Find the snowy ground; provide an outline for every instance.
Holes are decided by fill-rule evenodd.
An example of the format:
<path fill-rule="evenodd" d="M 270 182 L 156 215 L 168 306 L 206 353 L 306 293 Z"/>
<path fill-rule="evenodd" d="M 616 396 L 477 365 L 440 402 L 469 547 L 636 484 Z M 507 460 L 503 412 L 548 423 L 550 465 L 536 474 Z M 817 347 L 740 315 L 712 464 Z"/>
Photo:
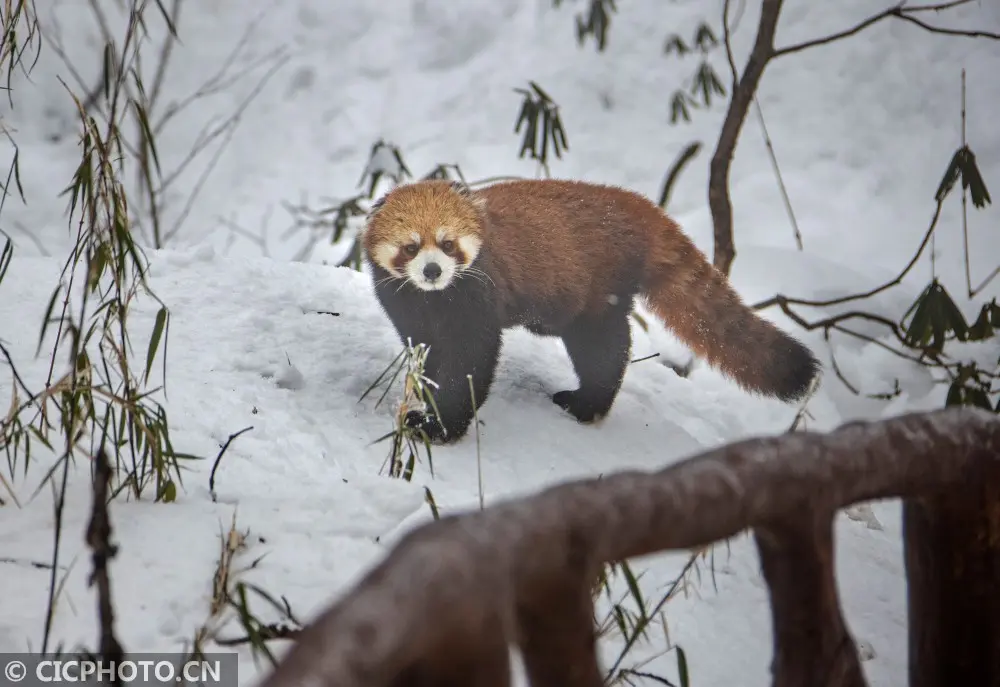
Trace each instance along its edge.
<path fill-rule="evenodd" d="M 153 288 L 172 310 L 167 405 L 178 450 L 213 457 L 229 434 L 252 425 L 231 447 L 217 475 L 218 503 L 208 496 L 208 464 L 194 465 L 176 505 L 116 502 L 111 512 L 121 552 L 111 568 L 121 638 L 128 650 L 179 650 L 205 618 L 220 531 L 233 517 L 255 537 L 244 561 L 268 554 L 245 578 L 287 598 L 300 617 L 309 618 L 377 560 L 400 531 L 429 517 L 421 486 L 429 486 L 443 511 L 475 506 L 477 494 L 475 439 L 435 451 L 435 478 L 419 465 L 413 485 L 378 475 L 386 446 L 369 444 L 391 428 L 390 409 L 357 398 L 399 350 L 392 328 L 375 304 L 367 277 L 349 270 L 289 261 L 308 238 L 302 233 L 281 239 L 289 223 L 280 203 L 352 196 L 372 143 L 381 136 L 399 145 L 416 175 L 441 162 L 459 162 L 469 178 L 536 172 L 532 163 L 515 159 L 519 138 L 511 131 L 520 99 L 511 89 L 533 78 L 559 101 L 572 148 L 553 174 L 626 185 L 656 197 L 668 164 L 691 139 L 705 146 L 673 192 L 671 210 L 704 250 L 712 250 L 704 180 L 723 110 L 721 102 L 689 124 L 669 125 L 669 96 L 695 68 L 697 62 L 661 56 L 667 34 L 690 36 L 704 15 L 717 27 L 720 2 L 621 2 L 606 54 L 575 46 L 572 2 L 556 12 L 548 0 L 408 0 L 390 5 L 355 0 L 262 4 L 259 17 L 232 0 L 182 15 L 181 38 L 163 91 L 168 102 L 198 88 L 255 20 L 255 32 L 236 62 L 246 65 L 280 47 L 288 57 L 254 101 L 166 251 L 152 253 Z M 780 292 L 817 298 L 880 283 L 906 263 L 931 218 L 934 191 L 959 139 L 959 71 L 969 72 L 969 138 L 987 182 L 1000 189 L 1000 135 L 989 120 L 1000 101 L 997 44 L 934 36 L 902 23 L 885 22 L 842 44 L 778 59 L 766 71 L 759 99 L 803 235 L 805 252 L 797 252 L 755 114 L 749 116 L 732 172 L 737 251 L 733 282 L 750 302 Z M 684 380 L 655 359 L 632 366 L 612 416 L 599 428 L 579 426 L 549 402 L 548 393 L 575 383 L 561 344 L 515 332 L 508 336 L 495 388 L 482 413 L 481 451 L 487 503 L 564 480 L 630 467 L 655 468 L 727 441 L 786 430 L 796 409 L 748 396 L 703 367 Z M 17 134 L 27 206 L 8 201 L 0 225 L 19 248 L 0 293 L 0 333 L 30 385 L 43 381 L 46 362 L 33 360 L 37 329 L 68 246 L 62 190 L 77 161 L 70 102 L 55 76 L 74 77 L 50 50 L 15 94 L 17 107 L 4 118 Z M 716 554 L 717 590 L 707 577 L 668 607 L 671 638 L 687 652 L 693 685 L 767 684 L 770 646 L 767 594 L 750 541 L 740 536 Z M 905 676 L 906 616 L 897 503 L 873 504 L 878 526 L 844 517 L 838 522 L 838 579 L 851 629 L 875 651 L 864 667 L 873 686 L 897 685 Z M 24 506 L 0 509 L 0 568 L 13 593 L 0 599 L 0 652 L 38 647 L 49 574 L 26 563 L 51 557 L 52 507 L 49 492 L 27 499 L 46 467 L 43 458 L 15 482 Z M 904 392 L 890 403 L 857 400 L 830 375 L 810 405 L 812 429 L 943 404 L 944 388 L 871 346 L 837 341 L 836 353 L 844 373 L 867 392 L 887 391 L 899 375 Z M 84 538 L 90 498 L 86 470 L 72 475 L 62 560 L 72 564 L 55 620 L 57 640 L 94 646 L 97 628 Z M 789 0 L 778 31 L 781 46 L 851 26 L 877 9 L 860 0 L 821 4 Z M 204 122 L 229 115 L 254 85 L 254 75 L 178 116 L 159 136 L 164 170 L 177 167 Z M 86 84 L 96 80 L 100 42 L 85 4 L 64 0 L 49 3 L 61 26 L 66 52 Z M 958 196 L 945 209 L 937 242 L 937 272 L 957 299 L 963 283 Z M 1000 251 L 993 208 L 970 215 L 974 275 L 987 275 Z M 896 318 L 926 284 L 931 270 L 926 258 L 903 285 L 872 304 Z M 650 597 L 676 575 L 680 554 L 637 563 Z M 937 21 L 999 30 L 1000 10 L 983 1 Z M 676 356 L 677 344 L 658 328 L 649 336 L 635 329 L 634 358 L 659 350 Z M 749 1 L 733 37 L 739 65 L 752 42 L 758 3 Z M 176 220 L 211 152 L 179 180 L 169 217 Z M 269 220 L 267 251 L 231 233 L 226 220 L 254 230 Z M 133 315 L 135 341 L 144 341 L 156 309 L 147 301 Z M 244 685 L 257 680 L 248 651 L 242 649 Z M 673 677 L 672 654 L 646 668 Z M 725 81 L 726 59 L 719 51 L 710 58 Z M 824 341 L 798 332 L 827 359 Z M 0 375 L 0 395 L 8 394 L 9 377 Z M 960 299 L 967 317 L 978 308 Z"/>

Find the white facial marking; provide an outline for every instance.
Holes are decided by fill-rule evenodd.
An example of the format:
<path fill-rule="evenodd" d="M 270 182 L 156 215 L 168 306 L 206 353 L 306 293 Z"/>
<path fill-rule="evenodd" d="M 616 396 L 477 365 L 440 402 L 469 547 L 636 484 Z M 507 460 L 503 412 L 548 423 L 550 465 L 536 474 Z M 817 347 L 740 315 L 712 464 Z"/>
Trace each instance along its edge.
<path fill-rule="evenodd" d="M 380 243 L 374 247 L 372 254 L 375 262 L 395 276 L 401 276 L 398 270 L 394 268 L 393 263 L 397 257 L 399 252 L 399 248 L 389 243 Z"/>
<path fill-rule="evenodd" d="M 441 226 L 436 232 L 435 237 L 438 244 L 444 241 L 447 237 L 447 229 Z"/>
<path fill-rule="evenodd" d="M 473 235 L 465 235 L 457 239 L 457 243 L 461 251 L 464 255 L 466 259 L 466 264 L 471 264 L 477 256 L 483 242 L 477 237 Z"/>
<path fill-rule="evenodd" d="M 412 233 L 411 233 L 410 237 L 414 243 L 419 245 L 421 242 L 421 237 L 419 233 L 415 232 L 414 232 Z"/>
<path fill-rule="evenodd" d="M 410 281 L 421 290 L 430 291 L 443 290 L 451 284 L 458 268 L 455 260 L 436 247 L 429 247 L 420 251 L 406 266 L 406 274 Z M 434 280 L 428 277 L 433 276 L 434 264 L 440 271 Z"/>

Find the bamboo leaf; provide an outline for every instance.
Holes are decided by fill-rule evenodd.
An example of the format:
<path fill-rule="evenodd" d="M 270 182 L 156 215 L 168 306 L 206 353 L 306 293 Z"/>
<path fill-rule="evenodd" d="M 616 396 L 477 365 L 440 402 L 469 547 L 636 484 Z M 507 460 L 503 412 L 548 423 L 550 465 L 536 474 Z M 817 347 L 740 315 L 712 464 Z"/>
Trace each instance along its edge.
<path fill-rule="evenodd" d="M 166 325 L 168 315 L 168 311 L 165 306 L 161 306 L 157 313 L 154 323 L 153 329 L 148 346 L 145 375 L 144 383 L 148 384 L 152 366 Z"/>
<path fill-rule="evenodd" d="M 954 154 L 947 167 L 943 177 L 935 194 L 935 200 L 939 203 L 943 201 L 951 191 L 959 177 L 961 170 L 961 161 L 962 149 L 958 149 Z"/>

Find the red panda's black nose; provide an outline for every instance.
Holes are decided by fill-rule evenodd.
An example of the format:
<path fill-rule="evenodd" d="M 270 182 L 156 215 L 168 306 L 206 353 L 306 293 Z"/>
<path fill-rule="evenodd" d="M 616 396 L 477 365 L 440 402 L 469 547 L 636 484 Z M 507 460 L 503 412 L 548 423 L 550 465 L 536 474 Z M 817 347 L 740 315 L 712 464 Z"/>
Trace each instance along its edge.
<path fill-rule="evenodd" d="M 423 273 L 424 277 L 430 281 L 434 281 L 440 277 L 442 273 L 442 270 L 439 264 L 435 262 L 431 262 L 424 266 Z"/>

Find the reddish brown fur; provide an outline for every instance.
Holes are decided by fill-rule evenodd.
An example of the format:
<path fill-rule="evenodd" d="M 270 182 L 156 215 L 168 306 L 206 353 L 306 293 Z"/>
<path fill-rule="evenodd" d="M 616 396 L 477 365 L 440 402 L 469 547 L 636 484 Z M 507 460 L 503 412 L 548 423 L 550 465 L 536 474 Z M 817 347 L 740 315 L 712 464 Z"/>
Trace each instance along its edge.
<path fill-rule="evenodd" d="M 475 236 L 483 242 L 478 255 L 457 256 L 463 264 L 471 257 L 490 280 L 489 308 L 496 308 L 496 320 L 503 328 L 522 325 L 535 332 L 566 337 L 568 331 L 586 345 L 586 329 L 613 321 L 622 306 L 637 295 L 645 299 L 651 311 L 697 354 L 748 390 L 789 400 L 802 397 L 818 370 L 818 363 L 805 346 L 750 310 L 730 285 L 672 219 L 646 197 L 620 188 L 563 180 L 530 180 L 499 183 L 474 192 L 459 191 L 447 181 L 422 182 L 395 188 L 374 208 L 363 242 L 369 256 L 377 255 L 379 245 L 389 242 L 401 247 L 415 231 L 425 246 L 436 241 L 435 233 L 443 226 L 454 236 Z M 596 385 L 613 384 L 604 372 L 594 369 Z M 407 261 L 401 252 L 396 258 L 398 270 Z"/>
<path fill-rule="evenodd" d="M 436 231 L 444 224 L 452 228 L 454 237 L 470 233 L 480 235 L 482 222 L 481 206 L 455 193 L 446 181 L 424 185 L 412 184 L 398 188 L 393 193 L 393 205 L 377 213 L 378 222 L 371 222 L 363 237 L 363 246 L 369 254 L 380 243 L 390 241 L 402 246 L 411 243 L 410 235 L 417 232 L 421 239 L 419 246 L 435 245 L 437 241 Z M 398 270 L 402 270 L 411 257 L 401 250 L 392 264 Z M 458 245 L 449 253 L 459 262 L 465 264 L 469 258 Z M 380 210 L 384 207 L 380 204 L 375 207 Z"/>

